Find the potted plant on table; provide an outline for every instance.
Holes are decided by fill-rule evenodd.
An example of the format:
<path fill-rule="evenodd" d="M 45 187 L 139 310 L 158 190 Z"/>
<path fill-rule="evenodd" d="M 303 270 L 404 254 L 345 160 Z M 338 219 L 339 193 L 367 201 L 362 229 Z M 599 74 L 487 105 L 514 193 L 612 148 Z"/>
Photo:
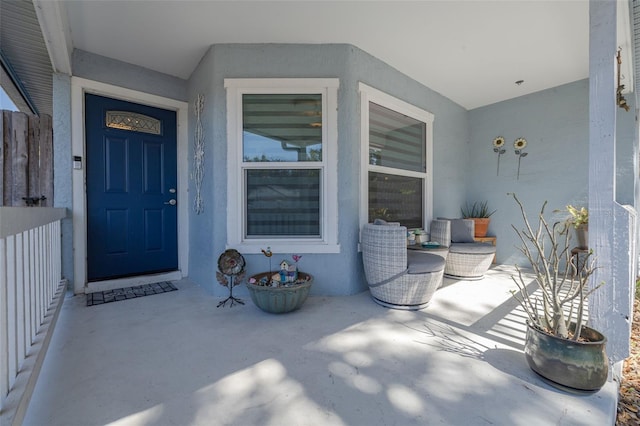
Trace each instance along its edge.
<path fill-rule="evenodd" d="M 271 258 L 273 254 L 270 248 L 261 251 L 269 260 L 269 272 L 264 272 L 251 276 L 248 281 L 247 285 L 252 301 L 261 309 L 266 312 L 273 313 L 284 313 L 293 311 L 300 308 L 308 297 L 313 279 L 311 275 L 298 270 L 298 262 L 302 256 L 298 255 L 292 255 L 293 262 L 283 259 L 278 266 L 278 271 L 272 271 L 271 266 Z"/>
<path fill-rule="evenodd" d="M 470 219 L 474 220 L 474 229 L 475 237 L 486 237 L 487 231 L 490 221 L 490 216 L 494 214 L 496 210 L 490 211 L 488 207 L 488 201 L 483 202 L 474 202 L 471 206 L 467 203 L 461 210 L 462 217 L 466 219 Z"/>
<path fill-rule="evenodd" d="M 539 289 L 531 293 L 523 272 L 516 266 L 518 277 L 511 276 L 520 291 L 512 292 L 528 316 L 525 349 L 525 356 L 531 369 L 557 387 L 589 392 L 599 390 L 608 378 L 608 359 L 605 351 L 606 339 L 601 333 L 585 325 L 586 319 L 585 310 L 588 296 L 604 284 L 590 285 L 590 279 L 596 268 L 593 252 L 589 251 L 579 268 L 572 260 L 569 245 L 569 228 L 560 221 L 550 226 L 544 218 L 545 201 L 538 216 L 538 224 L 535 229 L 531 226 L 522 204 L 515 194 L 511 194 L 518 205 L 524 222 L 523 230 L 511 225 L 523 244 L 518 248 L 529 260 Z"/>
<path fill-rule="evenodd" d="M 567 205 L 566 210 L 570 215 L 566 222 L 567 226 L 571 226 L 575 229 L 577 240 L 578 248 L 584 250 L 588 250 L 588 228 L 589 216 L 587 208 L 584 207 L 578 208 L 571 205 Z"/>

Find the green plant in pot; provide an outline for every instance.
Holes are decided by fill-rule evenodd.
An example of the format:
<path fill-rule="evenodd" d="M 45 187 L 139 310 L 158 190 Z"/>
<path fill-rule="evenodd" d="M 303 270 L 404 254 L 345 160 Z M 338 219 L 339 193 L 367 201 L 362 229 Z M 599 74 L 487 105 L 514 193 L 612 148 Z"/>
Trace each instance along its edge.
<path fill-rule="evenodd" d="M 566 225 L 574 228 L 577 239 L 578 248 L 585 250 L 588 249 L 588 228 L 589 216 L 587 208 L 584 207 L 578 208 L 571 205 L 566 205 L 566 210 L 570 215 L 566 221 Z"/>
<path fill-rule="evenodd" d="M 490 216 L 494 214 L 495 210 L 491 211 L 488 207 L 488 201 L 482 202 L 474 202 L 472 205 L 466 204 L 461 209 L 462 218 L 474 220 L 474 237 L 486 237 L 487 232 L 490 221 Z"/>
<path fill-rule="evenodd" d="M 557 387 L 573 390 L 591 392 L 600 389 L 608 378 L 608 359 L 605 351 L 606 339 L 601 333 L 585 325 L 586 319 L 585 310 L 588 296 L 604 284 L 590 285 L 590 280 L 596 268 L 593 252 L 588 252 L 579 267 L 571 259 L 569 228 L 562 221 L 550 225 L 544 217 L 546 201 L 539 212 L 537 227 L 533 227 L 528 219 L 523 205 L 515 194 L 511 194 L 519 206 L 524 224 L 522 229 L 512 225 L 522 244 L 518 249 L 530 262 L 538 289 L 530 292 L 525 274 L 516 265 L 517 275 L 512 277 L 520 292 L 512 292 L 528 316 L 525 349 L 525 356 L 531 369 Z"/>

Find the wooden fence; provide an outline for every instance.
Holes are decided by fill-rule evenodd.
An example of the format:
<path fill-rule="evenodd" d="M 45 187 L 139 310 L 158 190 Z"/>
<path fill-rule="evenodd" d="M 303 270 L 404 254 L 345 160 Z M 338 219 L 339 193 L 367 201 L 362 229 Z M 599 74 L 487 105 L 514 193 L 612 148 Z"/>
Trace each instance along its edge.
<path fill-rule="evenodd" d="M 38 116 L 17 112 L 2 110 L 0 116 L 0 206 L 27 206 L 34 205 L 48 207 L 53 206 L 53 136 L 51 116 L 46 115 Z"/>

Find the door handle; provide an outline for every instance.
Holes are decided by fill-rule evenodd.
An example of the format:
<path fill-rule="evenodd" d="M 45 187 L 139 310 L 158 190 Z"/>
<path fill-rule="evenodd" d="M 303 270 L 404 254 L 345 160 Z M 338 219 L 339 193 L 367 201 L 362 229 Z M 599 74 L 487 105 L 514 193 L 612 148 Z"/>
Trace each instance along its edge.
<path fill-rule="evenodd" d="M 177 204 L 177 201 L 174 199 L 170 199 L 169 201 L 164 203 L 164 204 L 168 205 L 172 205 L 173 206 Z"/>

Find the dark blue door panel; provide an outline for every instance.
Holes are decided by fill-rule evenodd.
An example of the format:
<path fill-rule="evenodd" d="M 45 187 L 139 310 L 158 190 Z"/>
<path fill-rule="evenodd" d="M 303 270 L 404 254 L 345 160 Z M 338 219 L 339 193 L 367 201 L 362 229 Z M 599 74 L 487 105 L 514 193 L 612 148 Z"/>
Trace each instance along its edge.
<path fill-rule="evenodd" d="M 176 198 L 177 180 L 176 150 L 177 130 L 175 112 L 89 94 L 85 94 L 87 210 L 88 277 L 90 281 L 176 270 L 178 266 L 177 257 L 177 207 L 168 202 Z M 107 112 L 114 112 L 125 117 L 118 128 L 107 127 Z M 152 126 L 153 134 L 139 129 L 137 119 L 144 121 L 147 117 L 159 121 L 159 126 Z M 136 121 L 133 126 L 128 126 L 131 120 Z"/>

